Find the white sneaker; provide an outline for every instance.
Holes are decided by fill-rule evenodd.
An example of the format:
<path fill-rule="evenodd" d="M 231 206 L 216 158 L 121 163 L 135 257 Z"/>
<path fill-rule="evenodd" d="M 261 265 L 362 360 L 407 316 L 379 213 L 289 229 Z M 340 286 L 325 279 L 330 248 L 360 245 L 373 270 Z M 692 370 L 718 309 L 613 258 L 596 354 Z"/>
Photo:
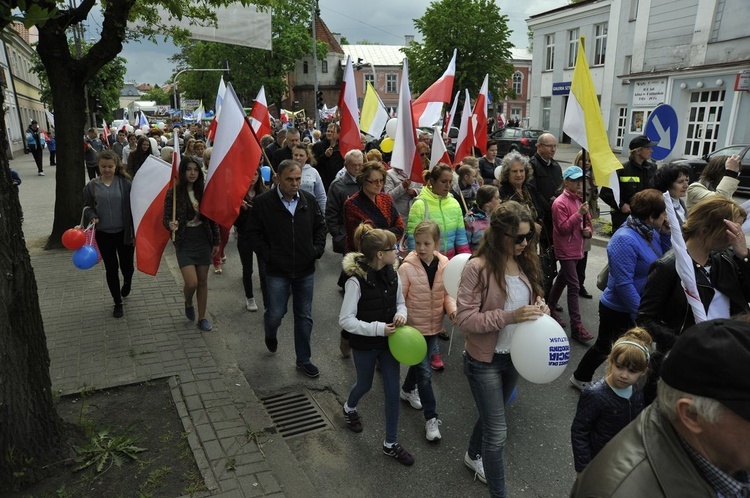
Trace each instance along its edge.
<path fill-rule="evenodd" d="M 584 391 L 583 390 L 591 385 L 591 382 L 586 382 L 577 380 L 574 375 L 571 375 L 569 381 L 572 386 L 580 391 Z"/>
<path fill-rule="evenodd" d="M 38 176 L 44 176 L 46 175 L 42 172 L 38 172 Z"/>
<path fill-rule="evenodd" d="M 475 479 L 478 478 L 482 482 L 486 484 L 486 479 L 483 466 L 482 457 L 478 454 L 476 459 L 472 459 L 466 451 L 464 459 L 464 462 L 467 467 L 475 473 Z"/>
<path fill-rule="evenodd" d="M 422 406 L 418 391 L 419 390 L 415 388 L 413 391 L 407 392 L 402 389 L 400 391 L 400 398 L 403 400 L 408 401 L 412 408 L 417 410 L 421 410 Z"/>
<path fill-rule="evenodd" d="M 257 312 L 259 308 L 258 307 L 254 298 L 247 298 L 246 301 L 246 309 L 249 311 L 253 312 Z"/>
<path fill-rule="evenodd" d="M 443 423 L 435 417 L 426 421 L 425 425 L 426 435 L 426 439 L 429 441 L 441 440 L 441 435 L 439 430 L 439 426 Z"/>

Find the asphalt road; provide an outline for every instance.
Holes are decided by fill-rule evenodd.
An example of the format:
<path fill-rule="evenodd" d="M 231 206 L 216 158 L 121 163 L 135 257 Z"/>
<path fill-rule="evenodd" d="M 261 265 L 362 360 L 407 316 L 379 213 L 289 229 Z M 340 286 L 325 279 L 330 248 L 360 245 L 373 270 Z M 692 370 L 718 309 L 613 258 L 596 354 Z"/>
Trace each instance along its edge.
<path fill-rule="evenodd" d="M 355 377 L 353 363 L 340 357 L 338 315 L 342 297 L 336 285 L 341 258 L 329 250 L 320 261 L 317 269 L 314 303 L 313 360 L 321 370 L 319 379 L 308 379 L 295 369 L 294 358 L 291 308 L 279 331 L 279 351 L 275 354 L 268 353 L 263 342 L 262 312 L 250 313 L 245 310 L 236 242 L 231 239 L 227 250 L 229 260 L 220 276 L 210 275 L 209 311 L 224 338 L 228 353 L 233 355 L 240 369 L 259 397 L 308 388 L 332 423 L 333 428 L 286 440 L 320 496 L 415 496 L 485 496 L 488 490 L 462 463 L 476 415 L 476 409 L 462 367 L 463 337 L 456 329 L 451 350 L 447 341 L 439 342 L 446 370 L 433 376 L 443 439 L 436 445 L 425 440 L 423 415 L 402 401 L 399 425 L 399 441 L 417 458 L 414 467 L 406 468 L 380 453 L 385 430 L 382 385 L 379 379 L 358 406 L 366 430 L 359 435 L 345 428 L 341 410 Z M 586 348 L 574 341 L 571 345 L 571 361 L 563 374 L 551 384 L 537 385 L 521 380 L 518 386 L 518 395 L 508 411 L 509 436 L 505 454 L 507 483 L 510 496 L 557 497 L 566 496 L 574 479 L 569 432 L 579 393 L 569 386 L 568 379 Z M 595 246 L 589 256 L 588 288 L 596 297 L 592 300 L 580 300 L 585 324 L 593 333 L 598 327 L 596 275 L 605 262 L 605 250 Z M 255 296 L 260 297 L 259 282 L 255 279 Z M 402 379 L 407 368 L 402 366 Z"/>

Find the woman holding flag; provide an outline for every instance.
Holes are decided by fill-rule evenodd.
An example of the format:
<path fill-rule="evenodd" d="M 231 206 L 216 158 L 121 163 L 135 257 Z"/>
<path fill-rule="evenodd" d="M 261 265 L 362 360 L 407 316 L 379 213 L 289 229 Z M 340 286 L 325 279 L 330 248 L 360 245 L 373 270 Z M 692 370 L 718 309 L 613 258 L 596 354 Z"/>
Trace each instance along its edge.
<path fill-rule="evenodd" d="M 674 247 L 652 265 L 639 307 L 636 323 L 648 330 L 657 344 L 657 352 L 652 357 L 652 373 L 645 389 L 646 403 L 653 401 L 662 358 L 672 347 L 678 335 L 702 319 L 696 315 L 686 297 L 687 292 L 695 292 L 707 319 L 726 318 L 737 314 L 750 312 L 750 264 L 748 260 L 748 249 L 742 227 L 747 215 L 746 211 L 733 201 L 718 195 L 697 204 L 690 211 L 682 230 L 685 246 L 681 248 Z M 677 251 L 686 251 L 693 271 L 683 276 L 677 263 Z M 673 232 L 680 227 L 672 227 Z"/>
<path fill-rule="evenodd" d="M 218 225 L 201 214 L 200 207 L 204 189 L 204 178 L 202 169 L 192 156 L 184 156 L 179 164 L 179 181 L 174 189 L 169 189 L 165 197 L 163 224 L 165 228 L 175 233 L 174 240 L 178 263 L 184 281 L 185 317 L 192 322 L 196 319 L 192 296 L 197 293 L 198 317 L 198 327 L 203 331 L 210 331 L 213 325 L 205 318 L 207 301 L 207 284 L 208 272 L 213 256 L 218 253 L 220 240 Z"/>

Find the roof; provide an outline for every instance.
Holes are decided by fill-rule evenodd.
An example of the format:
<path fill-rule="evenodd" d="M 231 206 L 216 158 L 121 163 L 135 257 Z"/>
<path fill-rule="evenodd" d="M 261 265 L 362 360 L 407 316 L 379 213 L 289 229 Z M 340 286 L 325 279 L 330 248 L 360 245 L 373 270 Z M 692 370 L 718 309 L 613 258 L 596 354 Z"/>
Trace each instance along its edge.
<path fill-rule="evenodd" d="M 511 60 L 532 60 L 532 53 L 526 48 L 517 48 L 513 47 L 515 48 L 511 48 Z"/>
<path fill-rule="evenodd" d="M 350 55 L 354 64 L 360 57 L 363 63 L 370 63 L 376 66 L 401 66 L 405 55 L 401 50 L 405 46 L 399 45 L 342 45 L 344 55 Z M 342 64 L 347 63 L 343 59 Z"/>
<path fill-rule="evenodd" d="M 566 10 L 573 9 L 580 7 L 584 5 L 595 3 L 602 0 L 583 0 L 576 3 L 570 3 L 557 8 L 538 13 L 530 16 L 529 19 L 533 19 L 541 17 Z"/>
<path fill-rule="evenodd" d="M 343 53 L 341 46 L 335 37 L 322 19 L 318 16 L 316 16 L 316 21 L 315 25 L 316 31 L 316 36 L 317 40 L 327 43 L 328 47 L 328 51 L 338 53 Z"/>

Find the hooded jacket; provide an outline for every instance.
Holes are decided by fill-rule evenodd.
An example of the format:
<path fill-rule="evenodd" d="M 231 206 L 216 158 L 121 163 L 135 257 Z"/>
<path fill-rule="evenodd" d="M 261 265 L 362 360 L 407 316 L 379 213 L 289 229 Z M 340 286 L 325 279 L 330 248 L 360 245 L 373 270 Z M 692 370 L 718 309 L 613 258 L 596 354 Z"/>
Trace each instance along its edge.
<path fill-rule="evenodd" d="M 438 266 L 432 287 L 430 287 L 427 273 L 422 262 L 416 252 L 412 251 L 406 257 L 398 270 L 401 281 L 403 293 L 409 313 L 407 325 L 414 327 L 424 335 L 434 335 L 444 331 L 443 320 L 445 314 L 450 314 L 456 311 L 456 302 L 447 292 L 444 285 L 443 272 L 445 267 L 448 263 L 448 258 L 436 251 L 435 256 L 438 260 Z"/>
<path fill-rule="evenodd" d="M 552 207 L 553 231 L 553 242 L 555 255 L 558 260 L 579 260 L 583 258 L 584 248 L 584 238 L 582 232 L 583 216 L 577 212 L 583 202 L 577 194 L 566 189 L 555 200 Z M 586 213 L 587 227 L 591 228 L 591 216 Z"/>
<path fill-rule="evenodd" d="M 407 232 L 407 239 L 409 250 L 413 250 L 415 246 L 414 231 L 418 223 L 427 217 L 439 225 L 442 239 L 441 250 L 450 260 L 455 254 L 471 253 L 468 241 L 463 216 L 460 205 L 450 194 L 445 197 L 441 197 L 433 193 L 431 188 L 423 187 L 420 192 L 418 198 L 423 199 L 424 203 L 416 202 L 412 205 L 409 214 Z"/>

